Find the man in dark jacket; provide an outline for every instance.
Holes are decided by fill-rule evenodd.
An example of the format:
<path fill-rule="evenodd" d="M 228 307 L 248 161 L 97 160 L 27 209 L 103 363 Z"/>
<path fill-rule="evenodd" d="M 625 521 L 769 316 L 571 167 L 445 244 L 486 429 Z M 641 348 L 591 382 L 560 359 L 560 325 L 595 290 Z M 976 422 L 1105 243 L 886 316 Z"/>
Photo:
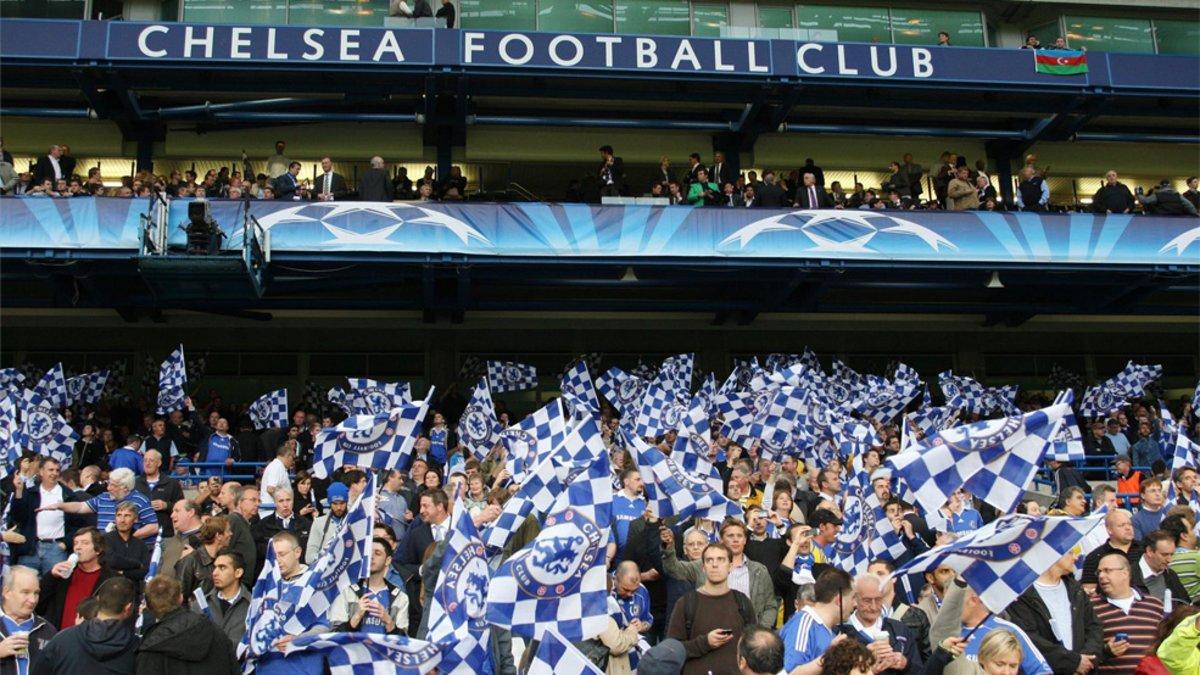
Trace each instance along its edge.
<path fill-rule="evenodd" d="M 161 534 L 164 539 L 173 536 L 174 532 L 170 514 L 174 504 L 184 498 L 182 486 L 179 481 L 163 473 L 164 457 L 159 450 L 149 449 L 144 451 L 143 463 L 144 467 L 144 475 L 138 476 L 135 482 L 135 490 L 146 496 L 149 500 L 158 520 Z M 159 426 L 162 422 L 156 422 L 155 427 Z"/>
<path fill-rule="evenodd" d="M 202 616 L 185 610 L 182 604 L 183 598 L 178 581 L 167 575 L 160 575 L 149 581 L 146 587 L 146 599 L 149 610 L 160 619 L 145 632 L 136 657 L 136 672 L 140 675 L 237 675 L 239 669 L 232 644 L 225 634 Z"/>
<path fill-rule="evenodd" d="M 135 672 L 135 657 L 139 640 L 133 632 L 130 619 L 133 611 L 136 592 L 133 583 L 124 578 L 116 578 L 99 585 L 94 595 L 97 602 L 97 614 L 95 618 L 56 634 L 32 661 L 29 675 L 60 675 L 64 673 L 74 673 L 92 675 L 128 675 Z"/>
<path fill-rule="evenodd" d="M 393 189 L 391 181 L 386 171 L 383 157 L 375 156 L 370 159 L 371 168 L 364 173 L 359 186 L 359 199 L 363 201 L 386 202 L 393 202 Z"/>
<path fill-rule="evenodd" d="M 0 619 L 0 675 L 15 675 L 28 671 L 29 662 L 37 656 L 57 631 L 47 620 L 34 613 L 39 597 L 39 583 L 37 571 L 23 566 L 12 566 L 4 580 L 3 597 L 3 615 Z M 23 637 L 14 633 L 26 633 Z"/>
<path fill-rule="evenodd" d="M 235 645 L 241 641 L 246 629 L 245 620 L 251 598 L 250 594 L 241 582 L 246 572 L 244 559 L 238 552 L 227 548 L 220 552 L 214 562 L 212 576 L 214 589 L 205 595 L 203 604 L 193 597 L 190 601 L 192 611 L 205 615 Z"/>
<path fill-rule="evenodd" d="M 1074 576 L 1076 554 L 1069 552 L 1057 561 L 1007 608 L 1009 619 L 1026 633 L 1055 673 L 1069 673 L 1088 672 L 1096 665 L 1104 650 L 1103 630 L 1087 594 Z"/>
<path fill-rule="evenodd" d="M 919 641 L 905 624 L 898 620 L 882 617 L 885 586 L 885 582 L 875 575 L 866 574 L 856 578 L 857 609 L 840 628 L 839 632 L 870 646 L 876 641 L 887 642 L 887 648 L 873 648 L 877 657 L 877 666 L 885 666 L 879 672 L 885 675 L 917 675 L 923 672 L 923 662 L 919 647 Z M 880 634 L 886 634 L 881 640 Z"/>
<path fill-rule="evenodd" d="M 1105 183 L 1093 196 L 1092 208 L 1095 213 L 1104 214 L 1118 214 L 1131 212 L 1135 204 L 1134 197 L 1128 187 L 1118 181 L 1118 173 L 1114 170 L 1109 170 L 1105 176 Z"/>

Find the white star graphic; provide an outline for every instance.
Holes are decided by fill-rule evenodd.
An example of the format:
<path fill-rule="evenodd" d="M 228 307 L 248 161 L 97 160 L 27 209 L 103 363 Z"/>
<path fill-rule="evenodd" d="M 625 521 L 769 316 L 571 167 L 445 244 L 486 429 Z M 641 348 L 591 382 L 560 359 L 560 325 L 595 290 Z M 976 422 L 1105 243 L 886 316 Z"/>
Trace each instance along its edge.
<path fill-rule="evenodd" d="M 368 244 L 388 244 L 388 237 L 400 227 L 400 223 L 383 227 L 367 233 L 357 233 L 326 223 L 321 223 L 335 238 L 322 243 L 327 244 L 351 245 Z"/>
<path fill-rule="evenodd" d="M 745 226 L 720 242 L 720 247 L 739 240 L 739 247 L 744 248 L 756 236 L 765 232 L 795 230 L 796 226 L 788 225 L 781 222 L 783 218 L 793 215 L 793 213 L 787 213 L 756 221 Z"/>
<path fill-rule="evenodd" d="M 492 244 L 485 236 L 464 222 L 446 214 L 422 207 L 414 207 L 426 215 L 423 217 L 411 220 L 407 222 L 442 226 L 449 230 L 459 238 L 464 244 L 468 243 L 468 239 L 475 238 L 486 244 Z"/>
<path fill-rule="evenodd" d="M 1174 238 L 1160 249 L 1159 253 L 1165 253 L 1174 248 L 1176 251 L 1177 256 L 1182 256 L 1185 250 L 1193 243 L 1200 239 L 1200 226 L 1186 231 Z"/>

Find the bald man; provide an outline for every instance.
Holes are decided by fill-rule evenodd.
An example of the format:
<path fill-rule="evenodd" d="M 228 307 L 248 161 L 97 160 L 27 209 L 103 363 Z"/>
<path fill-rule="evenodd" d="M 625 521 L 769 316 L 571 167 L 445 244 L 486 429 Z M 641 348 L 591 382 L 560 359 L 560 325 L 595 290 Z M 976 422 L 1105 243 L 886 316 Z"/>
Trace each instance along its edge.
<path fill-rule="evenodd" d="M 1105 519 L 1105 526 L 1109 539 L 1086 556 L 1084 563 L 1081 582 L 1089 593 L 1095 591 L 1098 580 L 1096 571 L 1100 559 L 1110 553 L 1116 552 L 1123 553 L 1133 566 L 1140 560 L 1143 550 L 1141 543 L 1135 540 L 1131 513 L 1124 509 L 1117 509 L 1109 512 Z"/>
<path fill-rule="evenodd" d="M 176 502 L 184 498 L 182 486 L 179 481 L 166 475 L 162 470 L 164 459 L 160 451 L 156 449 L 148 449 L 144 451 L 143 462 L 144 473 L 135 480 L 135 490 L 147 497 L 156 515 L 162 535 L 164 539 L 174 534 L 171 518 L 171 510 Z"/>
<path fill-rule="evenodd" d="M 618 564 L 614 575 L 615 579 L 612 595 L 618 610 L 611 615 L 622 630 L 632 625 L 638 633 L 644 634 L 650 631 L 654 622 L 650 609 L 650 596 L 648 590 L 641 584 L 639 567 L 635 562 L 626 560 Z M 644 639 L 639 641 L 638 647 L 629 652 L 630 667 L 636 671 L 640 653 L 650 647 Z"/>

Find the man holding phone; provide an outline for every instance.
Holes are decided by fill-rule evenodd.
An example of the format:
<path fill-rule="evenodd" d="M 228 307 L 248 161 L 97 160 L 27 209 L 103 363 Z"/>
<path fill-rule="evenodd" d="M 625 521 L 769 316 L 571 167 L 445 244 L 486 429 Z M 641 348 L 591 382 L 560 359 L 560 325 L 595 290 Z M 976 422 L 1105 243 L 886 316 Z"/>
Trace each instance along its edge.
<path fill-rule="evenodd" d="M 724 543 L 711 543 L 706 546 L 701 557 L 705 581 L 700 587 L 684 595 L 676 604 L 667 628 L 667 637 L 681 642 L 687 655 L 681 675 L 698 675 L 737 672 L 737 643 L 745 627 L 757 623 L 748 597 L 728 586 L 732 554 Z"/>
<path fill-rule="evenodd" d="M 1098 588 L 1091 596 L 1093 607 L 1103 629 L 1105 660 L 1097 669 L 1097 673 L 1129 673 L 1134 671 L 1155 640 L 1159 623 L 1163 620 L 1164 612 L 1163 602 L 1151 596 L 1140 593 L 1132 587 L 1131 565 L 1125 555 L 1118 552 L 1102 556 L 1097 565 Z"/>

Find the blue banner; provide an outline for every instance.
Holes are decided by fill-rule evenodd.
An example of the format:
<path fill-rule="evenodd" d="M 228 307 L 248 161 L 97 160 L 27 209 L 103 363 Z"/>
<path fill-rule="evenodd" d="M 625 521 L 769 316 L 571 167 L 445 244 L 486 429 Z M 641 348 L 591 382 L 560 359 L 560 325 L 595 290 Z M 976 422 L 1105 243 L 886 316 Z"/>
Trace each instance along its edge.
<path fill-rule="evenodd" d="M 95 61 L 186 64 L 200 67 L 207 63 L 277 64 L 283 67 L 460 67 L 469 72 L 503 69 L 596 72 L 637 72 L 649 75 L 767 77 L 885 81 L 961 82 L 980 84 L 1120 88 L 1200 92 L 1200 59 L 1192 56 L 1089 52 L 1087 73 L 1071 75 L 1036 73 L 1033 50 L 819 42 L 790 40 L 408 28 L 328 27 L 0 19 L 0 58 L 62 62 Z"/>
<path fill-rule="evenodd" d="M 612 258 L 807 259 L 973 263 L 1200 266 L 1200 219 L 1120 215 L 854 210 L 782 210 L 532 203 L 414 203 L 243 201 L 212 200 L 210 213 L 229 235 L 226 247 L 240 248 L 246 207 L 269 235 L 271 251 L 334 254 L 365 251 L 404 254 L 456 254 L 472 256 Z M 138 249 L 140 214 L 146 212 L 149 200 L 106 198 L 1 198 L 0 203 L 0 247 L 7 249 Z M 188 200 L 172 200 L 169 212 L 171 242 L 183 246 Z"/>

